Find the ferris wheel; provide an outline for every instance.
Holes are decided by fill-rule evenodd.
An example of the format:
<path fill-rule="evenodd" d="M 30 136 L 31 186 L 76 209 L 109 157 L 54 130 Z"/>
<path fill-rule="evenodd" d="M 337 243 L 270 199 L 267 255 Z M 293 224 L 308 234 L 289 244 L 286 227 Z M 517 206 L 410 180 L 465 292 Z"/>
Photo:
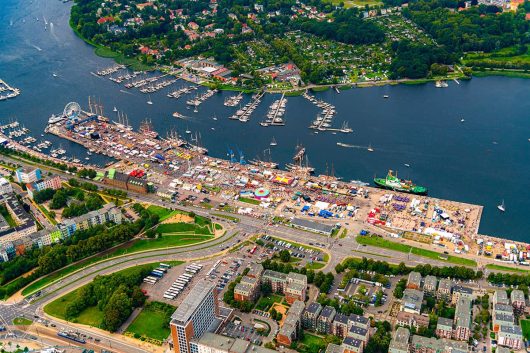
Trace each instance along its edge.
<path fill-rule="evenodd" d="M 70 102 L 65 106 L 63 114 L 67 119 L 72 120 L 78 117 L 81 111 L 81 109 L 80 105 L 76 102 Z"/>

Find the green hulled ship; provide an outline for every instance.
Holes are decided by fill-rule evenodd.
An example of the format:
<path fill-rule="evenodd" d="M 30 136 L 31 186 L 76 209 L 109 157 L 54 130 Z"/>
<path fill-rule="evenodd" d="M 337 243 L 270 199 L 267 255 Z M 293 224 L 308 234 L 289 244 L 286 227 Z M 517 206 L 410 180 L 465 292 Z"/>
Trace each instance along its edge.
<path fill-rule="evenodd" d="M 404 192 L 413 194 L 422 195 L 426 195 L 429 190 L 425 187 L 416 185 L 411 181 L 398 178 L 397 175 L 398 174 L 394 175 L 392 170 L 390 170 L 385 178 L 374 178 L 374 183 L 379 187 L 396 191 Z"/>

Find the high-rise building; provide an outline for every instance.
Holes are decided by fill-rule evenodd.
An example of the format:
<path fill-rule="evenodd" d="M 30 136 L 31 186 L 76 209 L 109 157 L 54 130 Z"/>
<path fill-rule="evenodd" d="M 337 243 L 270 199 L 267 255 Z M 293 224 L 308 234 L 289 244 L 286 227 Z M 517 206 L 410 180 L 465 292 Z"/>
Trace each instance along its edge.
<path fill-rule="evenodd" d="M 199 353 L 193 352 L 190 348 L 190 340 L 195 339 L 200 339 L 205 332 L 215 324 L 219 315 L 219 310 L 217 292 L 215 284 L 207 280 L 203 280 L 197 283 L 171 317 L 170 328 L 173 341 L 173 348 L 175 353 Z"/>
<path fill-rule="evenodd" d="M 38 168 L 32 170 L 28 169 L 20 168 L 16 170 L 16 178 L 19 183 L 27 184 L 28 183 L 32 183 L 38 181 L 42 179 L 42 174 L 40 169 Z"/>

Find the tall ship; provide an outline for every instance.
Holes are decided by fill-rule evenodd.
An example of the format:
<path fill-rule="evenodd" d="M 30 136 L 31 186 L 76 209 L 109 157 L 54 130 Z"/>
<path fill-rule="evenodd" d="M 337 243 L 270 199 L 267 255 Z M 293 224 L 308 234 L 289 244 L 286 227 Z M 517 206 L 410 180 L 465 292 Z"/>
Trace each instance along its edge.
<path fill-rule="evenodd" d="M 398 178 L 397 173 L 394 175 L 393 171 L 390 169 L 386 177 L 387 178 L 374 178 L 374 183 L 379 187 L 386 189 L 414 194 L 421 195 L 426 195 L 428 192 L 428 188 L 414 184 L 412 181 Z"/>
<path fill-rule="evenodd" d="M 139 130 L 144 136 L 155 139 L 158 137 L 158 133 L 153 129 L 153 127 L 152 123 L 150 119 L 145 119 L 141 124 Z"/>

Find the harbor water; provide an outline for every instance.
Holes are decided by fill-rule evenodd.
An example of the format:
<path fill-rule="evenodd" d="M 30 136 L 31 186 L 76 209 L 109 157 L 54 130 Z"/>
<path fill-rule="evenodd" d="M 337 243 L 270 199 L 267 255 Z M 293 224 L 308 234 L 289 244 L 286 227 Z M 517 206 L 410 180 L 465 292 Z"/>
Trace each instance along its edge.
<path fill-rule="evenodd" d="M 262 156 L 270 147 L 273 160 L 283 165 L 290 162 L 298 143 L 306 148 L 310 162 L 318 174 L 332 173 L 346 180 L 370 181 L 376 176 L 384 176 L 389 169 L 398 170 L 398 175 L 428 187 L 431 196 L 485 205 L 480 229 L 480 233 L 530 242 L 530 187 L 530 80 L 498 77 L 477 78 L 459 83 L 449 82 L 448 88 L 436 88 L 434 84 L 386 86 L 314 93 L 315 97 L 334 105 L 337 113 L 333 118 L 333 127 L 340 127 L 345 120 L 354 132 L 349 134 L 325 132 L 308 129 L 320 109 L 302 97 L 286 97 L 285 126 L 260 127 L 272 103 L 281 96 L 266 94 L 246 123 L 228 119 L 239 107 L 225 107 L 222 102 L 234 92 L 221 92 L 203 102 L 196 113 L 186 107 L 186 100 L 206 92 L 203 87 L 177 100 L 165 96 L 187 83 L 179 81 L 149 96 L 91 73 L 113 65 L 112 60 L 97 57 L 91 47 L 75 36 L 68 24 L 70 4 L 55 0 L 4 0 L 0 20 L 0 78 L 22 91 L 15 99 L 0 102 L 0 125 L 15 119 L 31 130 L 34 138 L 51 140 L 57 148 L 61 144 L 69 156 L 86 157 L 86 151 L 78 145 L 49 135 L 41 136 L 50 114 L 61 112 L 68 102 L 77 101 L 86 109 L 89 95 L 104 107 L 104 113 L 112 119 L 116 117 L 113 106 L 127 115 L 130 123 L 136 128 L 148 117 L 162 137 L 171 129 L 185 136 L 186 129 L 198 133 L 202 142 L 212 156 L 226 158 L 229 149 L 250 159 Z M 507 211 L 502 215 L 496 207 L 504 198 Z M 105 157 L 91 156 L 90 163 L 105 163 Z M 178 119 L 171 115 L 177 111 L 188 118 Z M 241 106 L 251 100 L 250 95 L 244 95 Z M 269 145 L 273 137 L 279 145 L 273 147 Z M 338 141 L 350 147 L 337 146 Z"/>

